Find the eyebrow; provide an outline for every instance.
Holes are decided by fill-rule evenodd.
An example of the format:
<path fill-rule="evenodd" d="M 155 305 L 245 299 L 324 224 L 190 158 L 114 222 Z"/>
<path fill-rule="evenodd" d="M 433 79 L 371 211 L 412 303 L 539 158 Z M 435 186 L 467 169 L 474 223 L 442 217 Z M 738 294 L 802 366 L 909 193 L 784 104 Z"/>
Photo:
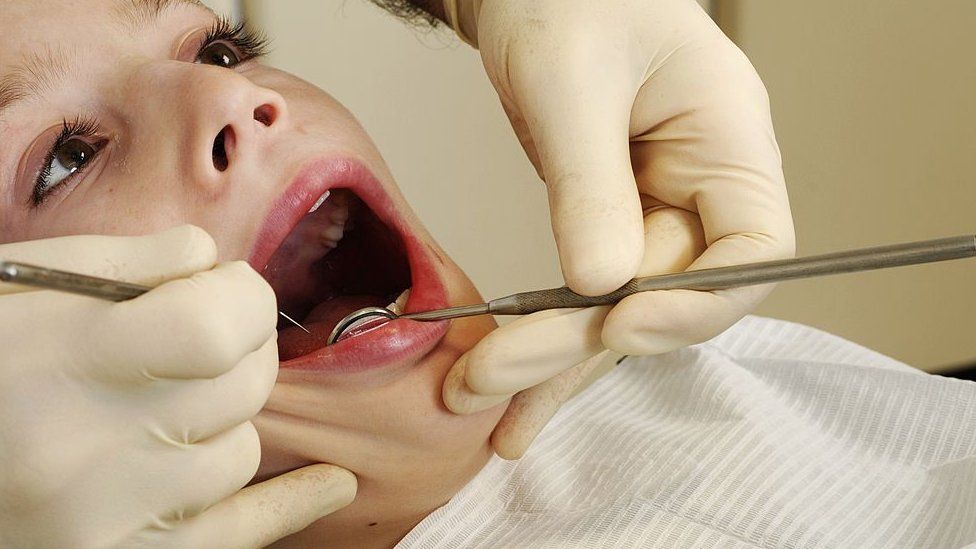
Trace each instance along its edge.
<path fill-rule="evenodd" d="M 25 56 L 21 63 L 15 65 L 0 78 L 0 121 L 4 116 L 4 112 L 17 103 L 52 90 L 56 84 L 63 80 L 70 68 L 72 57 L 64 49 L 46 46 L 39 52 L 31 52 Z M 204 7 L 199 0 L 120 0 L 113 9 L 116 19 L 126 28 L 150 26 L 159 19 L 162 13 L 174 5 L 191 5 Z"/>
<path fill-rule="evenodd" d="M 61 48 L 54 48 L 46 46 L 39 52 L 31 52 L 24 57 L 22 63 L 14 66 L 0 81 L 0 115 L 13 104 L 34 95 L 39 95 L 52 89 L 54 84 L 60 80 L 68 71 L 70 60 L 66 52 Z"/>

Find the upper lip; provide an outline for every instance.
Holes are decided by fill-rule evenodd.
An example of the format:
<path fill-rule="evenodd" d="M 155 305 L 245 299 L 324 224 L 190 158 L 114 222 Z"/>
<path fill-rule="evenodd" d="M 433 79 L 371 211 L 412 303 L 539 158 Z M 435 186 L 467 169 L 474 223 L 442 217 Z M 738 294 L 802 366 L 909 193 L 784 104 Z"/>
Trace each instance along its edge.
<path fill-rule="evenodd" d="M 281 245 L 287 236 L 301 220 L 319 197 L 335 185 L 327 178 L 302 178 L 301 173 L 275 202 L 260 227 L 258 234 L 248 258 L 249 264 L 259 272 L 263 270 L 274 253 Z"/>
<path fill-rule="evenodd" d="M 434 267 L 430 249 L 409 226 L 406 220 L 395 207 L 395 203 L 372 173 L 360 162 L 347 158 L 314 160 L 303 167 L 282 195 L 274 202 L 262 224 L 248 259 L 249 264 L 259 272 L 263 270 L 282 243 L 323 193 L 333 188 L 345 188 L 356 194 L 388 228 L 398 234 L 405 247 L 410 266 L 413 289 L 404 310 L 409 311 L 448 307 L 446 291 Z M 365 334 L 327 348 L 333 350 L 341 346 L 360 353 L 359 362 L 353 369 L 362 369 L 369 362 L 388 358 L 415 362 L 435 345 L 447 330 L 447 322 L 420 323 L 413 321 L 397 321 L 375 331 L 390 330 L 395 336 L 385 350 L 397 356 L 383 357 L 383 347 L 377 345 L 380 334 Z M 336 365 L 338 357 L 321 349 L 309 356 Z M 352 350 L 357 339 L 369 340 L 370 345 Z M 287 363 L 308 362 L 307 357 L 300 357 Z M 410 331 L 405 328 L 403 323 L 414 325 Z M 308 368 L 307 363 L 296 367 Z"/>

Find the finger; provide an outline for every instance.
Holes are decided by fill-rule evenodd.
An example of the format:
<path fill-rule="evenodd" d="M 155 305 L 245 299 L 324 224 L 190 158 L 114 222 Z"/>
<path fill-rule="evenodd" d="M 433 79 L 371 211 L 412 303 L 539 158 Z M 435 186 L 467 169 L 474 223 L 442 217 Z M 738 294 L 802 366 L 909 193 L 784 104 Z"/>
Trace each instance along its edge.
<path fill-rule="evenodd" d="M 617 305 L 608 317 L 604 332 L 604 341 L 607 347 L 623 354 L 638 355 L 649 355 L 666 353 L 679 348 L 706 341 L 716 336 L 739 320 L 752 309 L 767 295 L 770 287 L 765 286 L 745 288 L 733 291 L 701 292 L 678 290 L 647 292 L 630 296 Z"/>
<path fill-rule="evenodd" d="M 681 272 L 688 268 L 706 249 L 706 245 L 700 218 L 694 213 L 678 208 L 663 206 L 659 206 L 649 209 L 644 220 L 644 239 L 645 253 L 637 275 L 642 277 Z"/>
<path fill-rule="evenodd" d="M 794 233 L 779 154 L 771 124 L 765 90 L 748 61 L 730 44 L 716 42 L 712 47 L 681 50 L 651 80 L 656 89 L 670 89 L 669 101 L 657 101 L 658 93 L 648 88 L 641 91 L 638 124 L 652 129 L 631 148 L 640 189 L 661 201 L 699 214 L 707 248 L 688 269 L 699 269 L 790 257 L 794 250 Z M 755 307 L 772 288 L 768 286 L 711 292 L 648 292 L 630 296 L 617 305 L 607 317 L 603 337 L 606 346 L 624 354 L 657 354 L 714 337 Z M 692 63 L 698 71 L 680 70 Z"/>
<path fill-rule="evenodd" d="M 105 278 L 153 286 L 168 280 L 186 277 L 198 271 L 210 269 L 216 263 L 217 253 L 215 243 L 205 231 L 192 225 L 184 225 L 153 234 L 135 237 L 90 235 L 70 236 L 35 241 L 19 242 L 0 246 L 0 260 L 15 261 Z M 0 295 L 35 289 L 30 287 L 0 282 Z"/>
<path fill-rule="evenodd" d="M 348 505 L 354 500 L 357 488 L 356 478 L 350 471 L 332 465 L 318 464 L 305 467 L 248 487 L 186 522 L 174 534 L 174 547 L 218 547 L 230 549 L 263 547 L 305 528 L 315 521 Z"/>
<path fill-rule="evenodd" d="M 492 433 L 491 441 L 496 453 L 503 459 L 512 460 L 521 458 L 534 440 L 559 409 L 607 355 L 605 351 L 538 385 L 522 391 L 514 396 L 506 411 Z"/>
<path fill-rule="evenodd" d="M 277 375 L 277 344 L 272 337 L 258 350 L 244 357 L 239 364 L 230 371 L 213 379 L 179 380 L 160 379 L 156 383 L 156 389 L 149 394 L 139 394 L 140 406 L 148 409 L 148 414 L 155 419 L 156 436 L 174 445 L 184 445 L 197 443 L 253 418 L 260 412 L 272 391 Z"/>
<path fill-rule="evenodd" d="M 551 64 L 546 72 L 525 63 L 513 65 L 513 90 L 518 108 L 530 133 L 548 191 L 552 226 L 566 283 L 572 290 L 585 295 L 599 295 L 616 289 L 634 276 L 641 259 L 641 211 L 628 148 L 630 114 L 636 92 L 631 71 L 618 56 L 609 57 L 602 55 L 606 48 L 581 40 L 568 45 L 576 50 L 570 63 Z"/>
<path fill-rule="evenodd" d="M 749 249 L 749 258 L 774 258 L 792 255 L 794 243 L 793 227 L 779 152 L 772 126 L 767 95 L 760 79 L 742 53 L 724 38 L 707 47 L 681 50 L 646 84 L 639 94 L 634 126 L 650 128 L 646 134 L 635 137 L 631 154 L 640 191 L 665 203 L 699 214 L 711 258 L 702 258 L 696 268 L 745 262 L 734 257 L 742 244 Z M 658 100 L 662 89 L 671 90 L 666 101 Z M 685 70 L 688 65 L 698 67 L 696 71 Z"/>
<path fill-rule="evenodd" d="M 749 289 L 747 299 L 740 301 L 740 294 L 727 292 L 712 293 L 677 290 L 638 293 L 623 300 L 609 312 L 603 328 L 602 340 L 608 348 L 626 354 L 657 354 L 709 339 L 733 323 L 760 300 L 764 294 L 762 289 Z M 707 252 L 703 228 L 697 215 L 677 208 L 662 208 L 650 213 L 645 220 L 645 259 L 641 268 L 641 276 L 683 271 L 696 265 Z"/>
<path fill-rule="evenodd" d="M 641 269 L 641 276 L 670 272 L 710 268 L 790 257 L 793 252 L 793 236 L 788 204 L 775 199 L 777 192 L 757 193 L 750 191 L 748 186 L 729 181 L 727 187 L 715 186 L 698 196 L 693 206 L 698 215 L 675 208 L 668 208 L 648 214 L 645 256 Z M 696 292 L 681 290 L 645 292 L 629 296 L 616 305 L 607 316 L 602 337 L 605 346 L 620 353 L 637 355 L 658 354 L 707 340 L 719 334 L 757 306 L 772 289 L 771 285 L 713 292 Z M 679 189 L 693 184 L 662 168 L 657 176 L 672 181 Z M 712 234 L 740 230 L 712 240 L 708 246 L 710 229 Z M 654 149 L 663 152 L 666 148 L 657 142 Z M 678 192 L 671 188 L 664 195 Z"/>
<path fill-rule="evenodd" d="M 475 399 L 461 391 L 457 394 L 447 394 L 445 401 L 451 409 L 459 413 L 472 413 L 503 400 L 519 391 L 537 384 L 598 353 L 603 349 L 600 339 L 600 328 L 607 311 L 606 306 L 577 310 L 554 310 L 533 314 L 496 329 L 465 355 L 460 367 L 464 369 L 464 382 L 467 389 L 478 395 L 494 395 L 495 399 Z M 450 392 L 457 388 L 454 384 L 445 384 L 445 391 Z"/>
<path fill-rule="evenodd" d="M 168 378 L 173 379 L 212 378 L 231 370 L 247 355 L 262 347 L 269 339 L 275 337 L 276 315 L 275 295 L 266 281 L 245 263 L 238 261 L 219 265 L 213 269 L 195 274 L 189 278 L 170 281 L 135 299 L 111 305 L 104 319 L 85 328 L 88 339 L 98 343 L 90 348 L 84 362 L 97 369 L 100 376 L 107 379 L 140 377 L 144 379 Z"/>
<path fill-rule="evenodd" d="M 470 352 L 466 352 L 460 357 L 448 373 L 442 387 L 442 398 L 445 405 L 448 409 L 457 414 L 469 414 L 488 409 L 500 404 L 511 398 L 511 394 L 480 394 L 472 390 L 465 381 L 468 359 Z"/>
<path fill-rule="evenodd" d="M 698 318 L 706 314 L 696 308 L 700 304 L 681 301 L 684 296 L 700 293 L 683 291 L 641 292 L 624 299 L 611 310 L 605 322 L 602 335 L 603 343 L 613 350 L 627 354 L 653 354 L 668 351 L 698 339 L 712 329 L 709 318 Z M 663 207 L 650 212 L 645 219 L 645 254 L 640 273 L 641 277 L 685 271 L 705 249 L 704 233 L 697 215 L 679 208 Z M 661 310 L 666 303 L 668 308 Z"/>
<path fill-rule="evenodd" d="M 592 307 L 585 309 L 544 311 L 501 327 L 492 332 L 470 351 L 465 378 L 467 385 L 479 394 L 512 394 L 546 380 L 604 349 L 599 337 L 601 325 L 608 311 L 608 307 Z"/>
<path fill-rule="evenodd" d="M 164 443 L 150 457 L 149 462 L 142 464 L 143 485 L 156 487 L 154 494 L 144 496 L 152 499 L 148 508 L 172 510 L 180 515 L 166 516 L 164 520 L 178 521 L 201 513 L 216 502 L 232 496 L 244 487 L 253 477 L 259 465 L 261 452 L 258 434 L 252 422 L 246 421 L 203 441 L 192 444 L 185 444 L 159 437 L 157 433 L 149 433 L 156 441 Z"/>

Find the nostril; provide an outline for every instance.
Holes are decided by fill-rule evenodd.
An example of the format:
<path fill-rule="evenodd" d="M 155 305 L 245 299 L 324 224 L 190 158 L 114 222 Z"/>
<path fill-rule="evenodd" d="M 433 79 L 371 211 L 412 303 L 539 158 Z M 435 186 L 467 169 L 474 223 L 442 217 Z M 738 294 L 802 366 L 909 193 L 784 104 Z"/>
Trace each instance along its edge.
<path fill-rule="evenodd" d="M 217 135 L 212 146 L 212 159 L 214 167 L 219 171 L 223 172 L 227 169 L 229 162 L 226 147 L 227 145 L 226 140 L 233 137 L 229 133 L 233 131 L 230 126 L 225 126 Z"/>
<path fill-rule="evenodd" d="M 253 110 L 253 119 L 268 127 L 273 125 L 277 117 L 276 109 L 271 104 L 264 104 Z"/>

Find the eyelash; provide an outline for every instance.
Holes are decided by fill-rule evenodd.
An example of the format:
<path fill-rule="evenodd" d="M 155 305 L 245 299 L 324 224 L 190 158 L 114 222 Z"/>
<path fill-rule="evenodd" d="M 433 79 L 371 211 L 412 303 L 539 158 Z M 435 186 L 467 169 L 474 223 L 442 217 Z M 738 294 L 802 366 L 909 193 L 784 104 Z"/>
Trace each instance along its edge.
<path fill-rule="evenodd" d="M 63 120 L 61 130 L 45 157 L 43 166 L 36 179 L 30 200 L 33 207 L 39 207 L 52 193 L 77 176 L 81 175 L 100 153 L 103 147 L 98 148 L 92 158 L 87 161 L 83 167 L 66 177 L 51 188 L 44 189 L 44 182 L 51 174 L 51 167 L 58 150 L 71 140 L 78 138 L 96 139 L 99 121 L 92 117 L 84 118 L 79 117 L 73 121 Z M 217 42 L 228 42 L 240 53 L 240 64 L 267 54 L 268 41 L 263 34 L 250 28 L 243 21 L 236 23 L 221 15 L 206 32 L 194 60 L 196 61 L 203 50 Z"/>
<path fill-rule="evenodd" d="M 244 21 L 235 23 L 226 17 L 220 15 L 208 30 L 201 44 L 198 53 L 213 43 L 223 41 L 227 42 L 234 46 L 241 55 L 240 62 L 245 62 L 249 60 L 263 56 L 267 53 L 268 40 L 263 34 L 248 27 Z"/>
<path fill-rule="evenodd" d="M 77 118 L 73 121 L 63 120 L 61 130 L 45 157 L 41 170 L 37 177 L 31 197 L 31 202 L 34 207 L 39 207 L 52 192 L 77 175 L 85 171 L 86 167 L 96 158 L 101 150 L 100 146 L 96 151 L 93 157 L 86 162 L 84 167 L 73 173 L 51 188 L 44 189 L 44 182 L 51 174 L 52 165 L 56 154 L 68 141 L 77 138 L 97 138 L 98 120 L 90 118 Z"/>

